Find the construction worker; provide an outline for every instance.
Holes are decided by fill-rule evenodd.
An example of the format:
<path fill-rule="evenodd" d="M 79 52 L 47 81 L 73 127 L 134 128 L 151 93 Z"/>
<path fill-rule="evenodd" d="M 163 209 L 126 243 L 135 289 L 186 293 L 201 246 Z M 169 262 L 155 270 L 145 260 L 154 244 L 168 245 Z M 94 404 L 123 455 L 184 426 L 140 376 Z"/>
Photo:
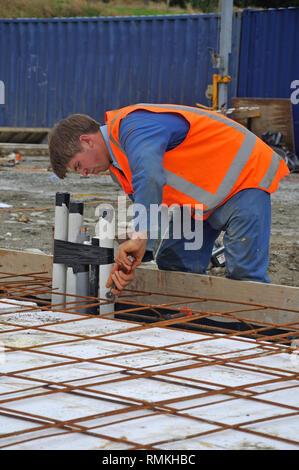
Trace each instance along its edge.
<path fill-rule="evenodd" d="M 84 176 L 107 170 L 134 202 L 145 207 L 146 222 L 136 227 L 132 236 L 121 244 L 115 259 L 116 264 L 111 272 L 107 287 L 114 285 L 113 293 L 118 294 L 133 280 L 135 267 L 144 259 L 155 258 L 159 269 L 189 272 L 205 274 L 210 260 L 215 241 L 221 232 L 225 232 L 223 239 L 227 276 L 232 279 L 270 282 L 267 272 L 269 257 L 269 246 L 271 223 L 271 211 L 270 194 L 277 189 L 280 179 L 289 173 L 286 163 L 266 144 L 243 126 L 221 114 L 199 108 L 167 104 L 138 104 L 107 112 L 104 127 L 88 116 L 76 114 L 62 120 L 55 125 L 49 137 L 49 148 L 52 167 L 58 177 L 64 178 L 68 169 L 78 171 Z M 194 208 L 202 204 L 201 224 L 203 243 L 196 249 L 187 249 L 184 234 L 179 239 L 171 234 L 160 242 L 149 237 L 151 230 L 150 210 L 151 204 L 161 204 L 169 206 L 190 207 L 190 228 L 196 230 L 197 217 Z"/>

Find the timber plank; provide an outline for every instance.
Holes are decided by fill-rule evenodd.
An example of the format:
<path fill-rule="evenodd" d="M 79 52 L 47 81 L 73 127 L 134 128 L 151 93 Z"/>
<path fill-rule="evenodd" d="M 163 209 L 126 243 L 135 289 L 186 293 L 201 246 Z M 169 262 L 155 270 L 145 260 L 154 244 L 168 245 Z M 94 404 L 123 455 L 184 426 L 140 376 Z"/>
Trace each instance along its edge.
<path fill-rule="evenodd" d="M 259 107 L 255 111 L 255 113 L 260 113 L 259 117 L 252 118 L 250 124 L 250 129 L 255 135 L 259 136 L 263 133 L 269 131 L 280 131 L 283 135 L 283 143 L 289 150 L 293 152 L 295 151 L 292 106 L 290 99 L 280 98 L 241 98 L 232 98 L 233 107 L 236 108 L 233 114 L 234 119 L 247 127 L 248 123 L 248 119 L 254 111 L 247 111 L 241 108 L 252 107 Z"/>
<path fill-rule="evenodd" d="M 50 255 L 32 252 L 15 250 L 0 249 L 0 271 L 9 273 L 22 274 L 26 274 L 36 272 L 45 272 L 48 276 L 52 276 L 52 261 L 53 257 Z"/>
<path fill-rule="evenodd" d="M 282 324 L 299 321 L 299 287 L 286 286 L 245 281 L 237 281 L 219 277 L 171 271 L 162 271 L 142 265 L 137 268 L 134 281 L 128 286 L 130 290 L 139 291 L 133 297 L 129 297 L 132 301 L 154 305 L 166 304 L 172 302 L 180 302 L 179 307 L 185 305 L 202 312 L 208 312 L 213 314 L 210 318 L 219 320 L 218 312 L 224 312 L 232 310 L 241 310 L 236 315 L 242 318 L 247 318 L 278 324 Z M 52 276 L 53 255 L 44 254 L 24 251 L 0 249 L 0 271 L 10 273 L 26 274 L 36 272 L 45 272 L 48 276 Z M 209 299 L 196 303 L 188 303 L 188 300 L 179 296 L 187 296 L 204 299 Z M 143 292 L 152 294 L 142 296 Z M 221 320 L 225 320 L 222 315 Z"/>
<path fill-rule="evenodd" d="M 236 313 L 240 317 L 280 324 L 299 321 L 299 288 L 297 287 L 269 284 L 247 281 L 237 281 L 219 277 L 169 271 L 161 271 L 139 267 L 136 271 L 135 281 L 128 287 L 140 291 L 155 292 L 159 294 L 139 297 L 140 302 L 160 305 L 177 300 L 182 301 L 179 295 L 212 299 L 204 302 L 188 304 L 192 308 L 204 312 L 222 312 L 230 310 L 248 309 L 244 312 Z M 257 310 L 258 306 L 267 306 L 271 307 Z M 252 305 L 252 310 L 248 311 L 249 306 Z M 171 297 L 163 296 L 170 293 Z M 243 302 L 251 305 L 242 305 Z"/>

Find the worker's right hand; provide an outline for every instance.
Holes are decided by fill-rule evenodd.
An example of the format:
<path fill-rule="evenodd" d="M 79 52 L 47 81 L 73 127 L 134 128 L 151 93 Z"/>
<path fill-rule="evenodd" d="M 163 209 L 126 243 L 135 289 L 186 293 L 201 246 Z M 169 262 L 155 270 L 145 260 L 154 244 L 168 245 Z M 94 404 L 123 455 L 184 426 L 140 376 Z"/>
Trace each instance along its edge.
<path fill-rule="evenodd" d="M 115 264 L 112 269 L 109 276 L 106 286 L 107 288 L 111 288 L 111 293 L 114 295 L 119 295 L 124 288 L 126 288 L 129 283 L 133 281 L 134 277 L 134 270 L 127 272 L 121 269 L 119 265 Z"/>
<path fill-rule="evenodd" d="M 143 232 L 134 232 L 131 239 L 127 240 L 120 245 L 118 253 L 115 256 L 115 264 L 110 273 L 106 286 L 108 288 L 112 287 L 111 291 L 113 295 L 118 295 L 134 278 L 134 273 L 135 269 L 141 262 L 146 251 L 147 235 Z"/>

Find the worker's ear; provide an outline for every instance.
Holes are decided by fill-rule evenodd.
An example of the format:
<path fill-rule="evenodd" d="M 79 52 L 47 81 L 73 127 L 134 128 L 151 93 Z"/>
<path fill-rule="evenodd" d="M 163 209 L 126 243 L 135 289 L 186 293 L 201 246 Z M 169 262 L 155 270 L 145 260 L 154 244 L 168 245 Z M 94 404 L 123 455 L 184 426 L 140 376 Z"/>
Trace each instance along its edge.
<path fill-rule="evenodd" d="M 79 137 L 79 139 L 80 143 L 85 147 L 93 148 L 94 144 L 93 134 L 84 134 Z"/>

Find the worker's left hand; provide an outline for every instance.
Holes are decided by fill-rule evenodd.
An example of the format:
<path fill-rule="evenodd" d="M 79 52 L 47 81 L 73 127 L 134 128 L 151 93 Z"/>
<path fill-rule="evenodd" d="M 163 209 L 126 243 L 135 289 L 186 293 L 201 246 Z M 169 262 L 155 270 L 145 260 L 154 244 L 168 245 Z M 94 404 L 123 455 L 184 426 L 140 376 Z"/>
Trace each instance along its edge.
<path fill-rule="evenodd" d="M 120 268 L 128 271 L 133 270 L 141 263 L 146 250 L 147 238 L 146 232 L 133 232 L 131 239 L 127 240 L 120 245 L 118 252 L 115 256 L 115 262 L 121 266 Z"/>

